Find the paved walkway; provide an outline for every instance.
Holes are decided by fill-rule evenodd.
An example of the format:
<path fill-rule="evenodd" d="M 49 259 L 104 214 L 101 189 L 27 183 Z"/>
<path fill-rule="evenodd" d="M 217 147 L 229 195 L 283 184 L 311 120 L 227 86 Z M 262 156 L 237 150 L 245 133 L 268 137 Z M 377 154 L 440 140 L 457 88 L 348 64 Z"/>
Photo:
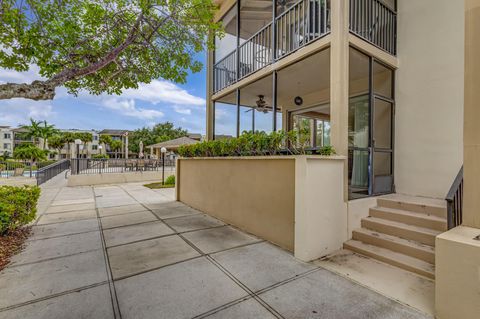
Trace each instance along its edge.
<path fill-rule="evenodd" d="M 59 179 L 45 185 L 39 206 L 41 215 L 25 250 L 13 258 L 12 264 L 0 273 L 0 318 L 46 318 L 50 319 L 63 318 L 169 318 L 257 318 L 425 318 L 420 313 L 312 264 L 300 262 L 284 251 L 266 242 L 238 230 L 174 200 L 173 189 L 151 190 L 139 184 L 127 184 L 112 186 L 67 188 Z"/>

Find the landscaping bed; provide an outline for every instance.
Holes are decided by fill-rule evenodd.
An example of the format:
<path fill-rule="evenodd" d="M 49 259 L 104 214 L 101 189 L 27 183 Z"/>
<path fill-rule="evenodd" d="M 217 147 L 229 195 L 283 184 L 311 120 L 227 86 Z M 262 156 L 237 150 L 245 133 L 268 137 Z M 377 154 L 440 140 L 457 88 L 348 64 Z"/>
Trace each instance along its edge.
<path fill-rule="evenodd" d="M 37 203 L 40 195 L 40 188 L 36 186 L 24 186 L 20 187 L 8 186 L 0 186 L 0 270 L 6 266 L 13 255 L 22 249 L 24 243 L 30 233 L 31 228 L 26 225 L 35 220 Z"/>
<path fill-rule="evenodd" d="M 24 247 L 25 241 L 29 236 L 31 232 L 31 227 L 26 226 L 18 229 L 4 236 L 0 236 L 0 271 L 7 266 L 10 261 L 10 258 L 17 253 Z"/>

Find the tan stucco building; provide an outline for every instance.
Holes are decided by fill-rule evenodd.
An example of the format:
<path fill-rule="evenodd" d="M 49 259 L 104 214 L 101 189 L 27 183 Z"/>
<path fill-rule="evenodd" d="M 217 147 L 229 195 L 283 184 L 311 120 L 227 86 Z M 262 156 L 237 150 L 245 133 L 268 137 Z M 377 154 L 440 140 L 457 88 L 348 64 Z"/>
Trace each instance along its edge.
<path fill-rule="evenodd" d="M 416 272 L 436 279 L 437 318 L 476 318 L 480 312 L 479 278 L 480 260 L 480 242 L 473 239 L 480 231 L 480 141 L 478 102 L 479 73 L 480 1 L 416 0 L 309 0 L 297 1 L 219 0 L 218 21 L 222 21 L 226 35 L 216 40 L 216 49 L 209 52 L 207 72 L 207 140 L 221 134 L 237 136 L 244 131 L 263 131 L 307 129 L 312 148 L 333 145 L 338 155 L 346 157 L 343 178 L 346 208 L 345 226 L 347 239 L 354 240 L 348 247 L 372 255 L 360 239 L 373 229 L 385 235 L 398 237 L 400 241 L 381 247 L 428 262 L 416 268 Z M 451 229 L 463 220 L 452 220 L 443 203 L 449 192 L 464 190 L 463 226 Z M 416 247 L 405 248 L 404 239 L 417 241 L 431 247 L 425 256 Z M 397 194 L 396 199 L 382 202 L 386 207 L 374 210 L 380 203 L 374 195 Z M 431 236 L 410 238 L 412 225 L 423 227 L 422 232 Z M 403 268 L 415 269 L 404 263 Z M 365 231 L 354 232 L 359 227 Z M 463 165 L 464 175 L 459 174 Z"/>

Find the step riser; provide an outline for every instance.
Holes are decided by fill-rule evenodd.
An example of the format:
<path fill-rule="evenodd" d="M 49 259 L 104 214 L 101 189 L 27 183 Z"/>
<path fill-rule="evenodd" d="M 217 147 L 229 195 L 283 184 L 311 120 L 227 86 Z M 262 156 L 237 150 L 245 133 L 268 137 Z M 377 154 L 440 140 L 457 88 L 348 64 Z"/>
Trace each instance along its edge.
<path fill-rule="evenodd" d="M 381 256 L 366 250 L 360 249 L 354 246 L 349 245 L 348 243 L 344 243 L 344 248 L 361 254 L 378 260 L 386 263 L 406 270 L 412 272 L 416 273 L 429 278 L 434 279 L 434 273 L 427 272 L 421 269 L 416 268 L 406 264 L 398 262 L 398 261 Z"/>
<path fill-rule="evenodd" d="M 353 239 L 369 244 L 373 245 L 387 249 L 397 252 L 434 264 L 435 262 L 435 253 L 427 251 L 421 249 L 417 249 L 413 247 L 404 245 L 400 243 L 393 242 L 384 238 L 377 237 L 367 234 L 355 231 L 353 233 Z"/>
<path fill-rule="evenodd" d="M 404 215 L 400 213 L 387 212 L 375 209 L 371 207 L 369 215 L 373 217 L 394 221 L 416 226 L 442 231 L 447 231 L 447 226 L 446 222 L 425 219 L 420 216 L 417 217 L 415 216 Z"/>
<path fill-rule="evenodd" d="M 372 221 L 367 218 L 366 219 L 362 219 L 361 223 L 362 227 L 379 232 L 389 235 L 396 236 L 402 238 L 416 241 L 426 245 L 435 246 L 435 236 L 407 229 L 400 228 L 395 226 L 382 224 Z"/>
<path fill-rule="evenodd" d="M 378 198 L 377 201 L 378 206 L 396 209 L 414 212 L 437 216 L 443 218 L 447 218 L 447 212 L 446 208 L 437 207 L 418 204 L 408 203 L 387 199 L 382 198 Z"/>

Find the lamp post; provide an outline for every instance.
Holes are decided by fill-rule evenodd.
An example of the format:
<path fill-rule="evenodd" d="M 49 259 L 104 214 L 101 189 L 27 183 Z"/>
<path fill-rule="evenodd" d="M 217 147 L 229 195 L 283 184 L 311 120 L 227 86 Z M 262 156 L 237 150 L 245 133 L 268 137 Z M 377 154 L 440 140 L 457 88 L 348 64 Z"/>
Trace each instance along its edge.
<path fill-rule="evenodd" d="M 76 174 L 78 175 L 80 170 L 79 167 L 80 160 L 79 159 L 80 150 L 80 146 L 82 143 L 83 142 L 79 139 L 75 139 L 74 143 L 76 146 Z"/>
<path fill-rule="evenodd" d="M 162 160 L 162 185 L 164 185 L 164 178 L 165 164 L 164 159 L 165 161 L 165 154 L 167 151 L 168 150 L 164 147 L 161 148 Z"/>

